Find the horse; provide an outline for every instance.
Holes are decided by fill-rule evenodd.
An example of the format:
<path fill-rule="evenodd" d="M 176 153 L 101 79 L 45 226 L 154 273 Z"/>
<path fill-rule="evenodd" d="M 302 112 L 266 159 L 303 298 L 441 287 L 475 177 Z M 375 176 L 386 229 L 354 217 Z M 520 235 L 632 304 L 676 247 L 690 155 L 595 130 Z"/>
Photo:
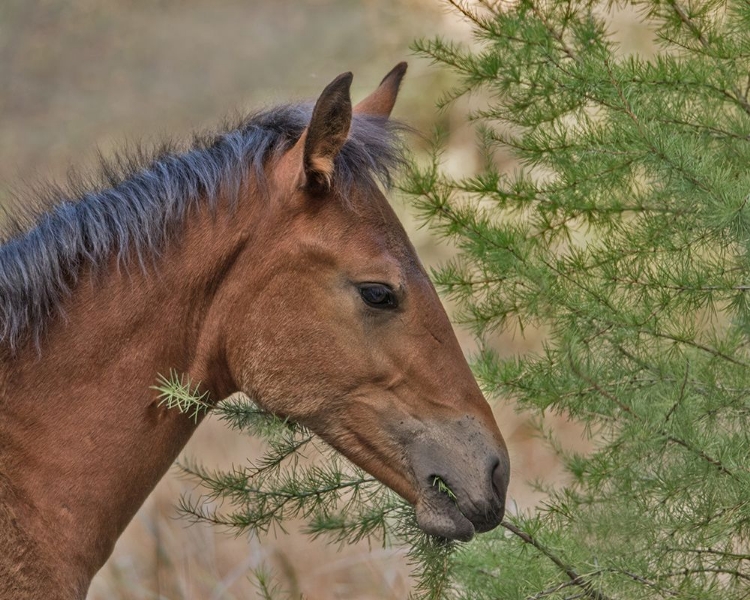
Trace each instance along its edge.
<path fill-rule="evenodd" d="M 196 138 L 188 148 L 165 147 L 154 153 L 136 152 L 103 162 L 99 181 L 75 184 L 9 232 L 0 246 L 0 599 L 81 599 L 130 520 L 201 422 L 164 406 L 153 387 L 159 373 L 183 373 L 213 400 L 244 392 L 266 410 L 302 424 L 414 506 L 418 525 L 428 534 L 461 541 L 496 527 L 503 519 L 510 464 L 505 442 L 467 363 L 436 292 L 385 195 L 393 175 L 404 160 L 402 126 L 389 119 L 407 66 L 400 62 L 371 94 L 353 107 L 350 97 L 351 72 L 336 77 L 313 103 L 288 104 L 257 112 L 228 130 Z M 450 497 L 433 484 L 437 476 L 454 492 Z"/>

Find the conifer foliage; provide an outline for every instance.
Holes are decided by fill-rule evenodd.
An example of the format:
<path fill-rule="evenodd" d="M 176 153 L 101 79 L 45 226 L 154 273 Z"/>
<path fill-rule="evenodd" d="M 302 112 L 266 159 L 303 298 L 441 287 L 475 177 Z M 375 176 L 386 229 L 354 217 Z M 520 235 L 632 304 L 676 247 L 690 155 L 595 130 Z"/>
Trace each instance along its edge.
<path fill-rule="evenodd" d="M 334 459 L 312 467 L 295 459 L 298 450 L 317 441 L 301 429 L 277 422 L 272 435 L 260 425 L 269 418 L 233 402 L 218 409 L 235 426 L 271 437 L 270 453 L 254 468 L 215 474 L 196 464 L 185 467 L 205 484 L 210 496 L 228 498 L 235 510 L 219 516 L 198 499 L 184 501 L 188 514 L 243 529 L 264 530 L 294 514 L 307 517 L 311 533 L 342 541 L 385 536 L 410 543 L 423 597 L 626 600 L 653 598 L 737 600 L 750 597 L 750 58 L 750 4 L 744 0 L 635 0 L 620 4 L 567 0 L 486 2 L 473 5 L 451 2 L 454 10 L 472 23 L 476 43 L 467 48 L 443 39 L 418 41 L 415 50 L 456 72 L 461 83 L 444 98 L 446 104 L 470 92 L 484 105 L 471 114 L 485 162 L 480 171 L 458 179 L 442 170 L 439 142 L 428 165 L 413 167 L 402 185 L 432 230 L 456 244 L 458 257 L 433 275 L 441 290 L 458 305 L 457 320 L 471 327 L 481 344 L 474 370 L 489 395 L 535 415 L 563 413 L 583 423 L 595 449 L 584 455 L 562 451 L 551 433 L 549 439 L 563 457 L 570 483 L 550 490 L 542 508 L 529 513 L 510 510 L 503 527 L 458 547 L 419 535 L 407 506 L 366 475 Z M 613 39 L 609 14 L 626 6 L 634 9 L 659 42 L 655 54 L 625 53 Z M 492 349 L 498 331 L 539 326 L 547 333 L 543 351 L 502 359 Z M 500 169 L 497 152 L 515 157 L 514 169 Z"/>
<path fill-rule="evenodd" d="M 444 101 L 472 91 L 490 99 L 472 114 L 487 161 L 481 173 L 458 180 L 441 174 L 438 156 L 431 167 L 413 173 L 407 186 L 430 225 L 459 246 L 459 258 L 435 275 L 439 285 L 461 308 L 459 317 L 486 343 L 474 370 L 487 390 L 534 413 L 560 412 L 585 423 L 596 447 L 589 455 L 564 454 L 571 485 L 552 492 L 544 508 L 534 514 L 510 515 L 506 532 L 482 537 L 459 554 L 458 578 L 467 598 L 744 598 L 750 593 L 750 372 L 748 292 L 750 285 L 750 4 L 743 1 L 654 0 L 628 2 L 659 40 L 654 56 L 624 53 L 612 39 L 607 11 L 624 5 L 559 0 L 453 6 L 472 22 L 478 48 L 472 51 L 439 39 L 417 43 L 418 51 L 457 71 L 462 83 Z M 516 326 L 541 326 L 548 332 L 543 352 L 502 361 L 489 349 L 493 332 Z M 519 165 L 510 174 L 494 167 L 492 157 L 499 149 L 511 154 Z"/>

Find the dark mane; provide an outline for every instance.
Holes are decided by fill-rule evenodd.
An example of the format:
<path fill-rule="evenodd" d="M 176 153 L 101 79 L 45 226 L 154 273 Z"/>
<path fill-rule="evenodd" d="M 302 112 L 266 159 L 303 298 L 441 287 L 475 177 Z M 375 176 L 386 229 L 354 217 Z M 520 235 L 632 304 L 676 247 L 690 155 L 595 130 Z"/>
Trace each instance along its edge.
<path fill-rule="evenodd" d="M 262 188 L 265 181 L 265 168 L 269 159 L 287 149 L 297 141 L 311 118 L 312 105 L 301 104 L 280 106 L 248 117 L 237 126 L 221 133 L 196 137 L 192 146 L 181 153 L 172 145 L 149 153 L 138 150 L 103 162 L 96 182 L 71 181 L 67 190 L 51 192 L 53 207 L 35 216 L 31 228 L 17 228 L 0 247 L 0 344 L 15 348 L 24 336 L 30 335 L 38 342 L 48 320 L 60 311 L 62 303 L 74 288 L 83 268 L 100 266 L 115 254 L 121 264 L 135 257 L 142 267 L 157 257 L 169 240 L 178 234 L 191 208 L 200 200 L 215 207 L 221 198 L 236 199 L 244 179 L 249 175 Z M 354 185 L 369 188 L 380 182 L 387 187 L 391 181 L 391 171 L 402 163 L 403 157 L 397 131 L 402 127 L 379 118 L 355 115 L 348 140 L 336 160 L 334 187 L 343 194 Z"/>

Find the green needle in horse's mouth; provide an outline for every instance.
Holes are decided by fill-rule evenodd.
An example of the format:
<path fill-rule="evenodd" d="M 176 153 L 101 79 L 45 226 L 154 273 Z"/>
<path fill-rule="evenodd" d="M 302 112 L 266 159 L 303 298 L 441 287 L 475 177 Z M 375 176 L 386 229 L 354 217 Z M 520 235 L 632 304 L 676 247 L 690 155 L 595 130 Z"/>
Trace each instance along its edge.
<path fill-rule="evenodd" d="M 434 476 L 432 482 L 432 487 L 437 487 L 439 492 L 447 495 L 454 503 L 457 499 L 456 495 L 444 481 L 440 476 Z"/>

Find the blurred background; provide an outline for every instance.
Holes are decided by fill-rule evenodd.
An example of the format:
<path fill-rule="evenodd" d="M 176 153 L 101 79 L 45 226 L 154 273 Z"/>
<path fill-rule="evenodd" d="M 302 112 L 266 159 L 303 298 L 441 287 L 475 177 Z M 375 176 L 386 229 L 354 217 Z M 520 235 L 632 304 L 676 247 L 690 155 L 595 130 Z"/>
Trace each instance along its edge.
<path fill-rule="evenodd" d="M 465 102 L 438 114 L 435 100 L 453 84 L 450 75 L 411 55 L 408 44 L 417 37 L 441 35 L 455 41 L 472 42 L 469 26 L 438 0 L 2 0 L 0 12 L 0 206 L 26 187 L 44 180 L 64 181 L 68 168 L 94 166 L 99 151 L 106 155 L 130 141 L 188 137 L 191 131 L 213 127 L 228 115 L 295 99 L 313 99 L 339 72 L 354 71 L 353 101 L 363 98 L 398 61 L 409 60 L 409 68 L 394 115 L 427 135 L 438 122 L 451 133 L 444 163 L 449 171 L 468 174 L 478 163 L 473 134 L 464 122 Z M 172 470 L 154 491 L 119 542 L 111 558 L 92 583 L 89 600 L 255 598 L 258 592 L 249 574 L 263 564 L 272 567 L 289 590 L 310 600 L 336 598 L 406 598 L 410 587 L 409 569 L 402 551 L 364 545 L 340 548 L 307 538 L 293 529 L 258 539 L 237 538 L 207 526 L 190 524 L 177 518 L 175 504 L 180 494 L 194 487 Z M 535 429 L 507 405 L 496 405 L 494 411 L 510 448 L 513 468 L 510 496 L 511 511 L 531 507 L 543 497 L 528 482 L 560 482 L 560 462 L 535 434 Z M 215 467 L 252 460 L 261 452 L 260 442 L 234 434 L 209 418 L 183 452 Z M 392 199 L 426 265 L 439 265 L 453 250 L 418 226 L 408 206 L 397 195 Z M 524 335 L 504 335 L 495 342 L 504 356 L 539 348 L 541 333 L 527 330 Z M 560 416 L 550 416 L 549 423 L 570 445 L 583 447 L 577 427 Z M 467 354 L 473 350 L 470 335 L 458 332 Z M 424 141 L 410 140 L 417 152 Z M 644 32 L 624 33 L 630 39 Z"/>

